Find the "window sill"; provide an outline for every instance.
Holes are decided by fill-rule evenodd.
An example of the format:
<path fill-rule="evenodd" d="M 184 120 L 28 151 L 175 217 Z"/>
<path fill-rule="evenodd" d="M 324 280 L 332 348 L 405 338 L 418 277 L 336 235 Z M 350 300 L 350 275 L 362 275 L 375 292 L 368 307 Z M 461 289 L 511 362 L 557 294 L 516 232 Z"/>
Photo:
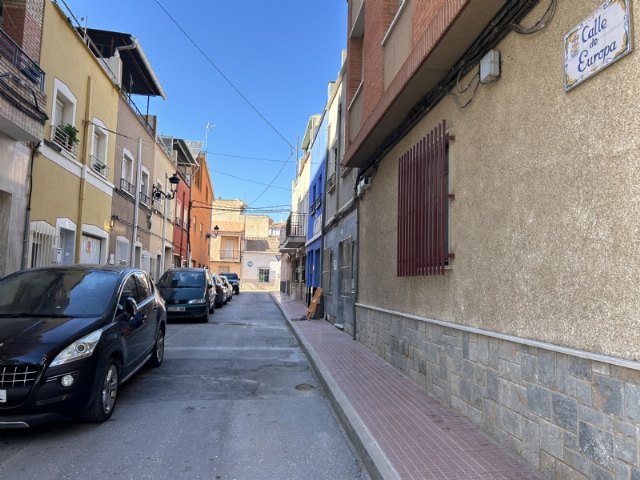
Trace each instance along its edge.
<path fill-rule="evenodd" d="M 353 98 L 349 104 L 348 108 L 349 112 L 352 108 L 352 107 L 359 97 L 363 88 L 364 80 L 361 80 L 357 88 Z"/>
<path fill-rule="evenodd" d="M 381 45 L 384 47 L 396 26 L 398 22 L 401 15 L 405 9 L 409 1 L 404 0 L 398 9 L 396 14 L 391 22 L 389 27 L 387 31 L 382 40 Z"/>

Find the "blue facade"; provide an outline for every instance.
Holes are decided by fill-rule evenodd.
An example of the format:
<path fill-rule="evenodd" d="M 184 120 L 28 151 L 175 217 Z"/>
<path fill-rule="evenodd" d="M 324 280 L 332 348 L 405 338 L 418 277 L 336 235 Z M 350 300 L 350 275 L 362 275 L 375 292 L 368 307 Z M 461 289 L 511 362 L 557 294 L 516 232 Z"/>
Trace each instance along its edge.
<path fill-rule="evenodd" d="M 309 188 L 309 210 L 307 236 L 307 249 L 306 282 L 307 286 L 315 288 L 321 286 L 322 268 L 321 258 L 322 252 L 322 241 L 325 179 L 325 167 L 328 149 L 327 144 L 328 129 L 327 124 L 327 116 L 325 115 L 311 147 L 311 180 Z"/>

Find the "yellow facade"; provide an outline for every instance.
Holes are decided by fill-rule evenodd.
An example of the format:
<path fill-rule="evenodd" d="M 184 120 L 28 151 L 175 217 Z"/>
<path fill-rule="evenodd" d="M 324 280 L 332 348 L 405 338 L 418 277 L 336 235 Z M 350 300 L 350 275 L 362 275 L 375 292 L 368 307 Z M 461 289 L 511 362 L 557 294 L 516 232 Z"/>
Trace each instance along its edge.
<path fill-rule="evenodd" d="M 50 118 L 45 125 L 45 140 L 35 159 L 31 218 L 32 224 L 31 244 L 39 244 L 40 248 L 31 248 L 30 266 L 39 266 L 53 263 L 106 262 L 113 187 L 113 176 L 119 90 L 57 5 L 47 0 L 45 7 L 41 56 L 43 69 L 47 72 L 45 90 L 47 97 L 46 112 Z M 77 129 L 77 144 L 71 141 L 69 131 L 60 128 L 68 123 Z"/>

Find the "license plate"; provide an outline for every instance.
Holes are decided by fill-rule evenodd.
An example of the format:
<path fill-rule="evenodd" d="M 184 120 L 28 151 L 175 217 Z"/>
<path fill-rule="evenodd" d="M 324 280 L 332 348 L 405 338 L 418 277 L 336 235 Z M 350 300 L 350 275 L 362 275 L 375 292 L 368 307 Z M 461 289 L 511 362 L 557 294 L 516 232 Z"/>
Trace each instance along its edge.
<path fill-rule="evenodd" d="M 185 311 L 185 307 L 168 306 L 168 311 L 177 312 L 183 312 Z"/>
<path fill-rule="evenodd" d="M 6 403 L 7 401 L 7 391 L 3 389 L 0 389 L 0 403 Z"/>

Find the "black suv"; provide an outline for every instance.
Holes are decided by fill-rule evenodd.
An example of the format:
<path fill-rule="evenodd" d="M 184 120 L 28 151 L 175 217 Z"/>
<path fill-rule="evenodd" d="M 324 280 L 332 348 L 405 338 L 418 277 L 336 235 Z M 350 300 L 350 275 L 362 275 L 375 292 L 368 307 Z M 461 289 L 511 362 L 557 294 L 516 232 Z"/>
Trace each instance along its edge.
<path fill-rule="evenodd" d="M 240 293 L 240 279 L 236 273 L 220 273 L 220 275 L 222 275 L 226 277 L 232 286 L 233 287 L 233 291 L 236 295 Z"/>
<path fill-rule="evenodd" d="M 8 276 L 0 281 L 0 428 L 24 428 L 63 418 L 81 417 L 87 420 L 101 422 L 110 418 L 114 410 L 120 385 L 146 364 L 157 368 L 163 361 L 166 324 L 165 306 L 148 274 L 138 269 L 93 265 L 75 265 L 26 270 Z"/>

